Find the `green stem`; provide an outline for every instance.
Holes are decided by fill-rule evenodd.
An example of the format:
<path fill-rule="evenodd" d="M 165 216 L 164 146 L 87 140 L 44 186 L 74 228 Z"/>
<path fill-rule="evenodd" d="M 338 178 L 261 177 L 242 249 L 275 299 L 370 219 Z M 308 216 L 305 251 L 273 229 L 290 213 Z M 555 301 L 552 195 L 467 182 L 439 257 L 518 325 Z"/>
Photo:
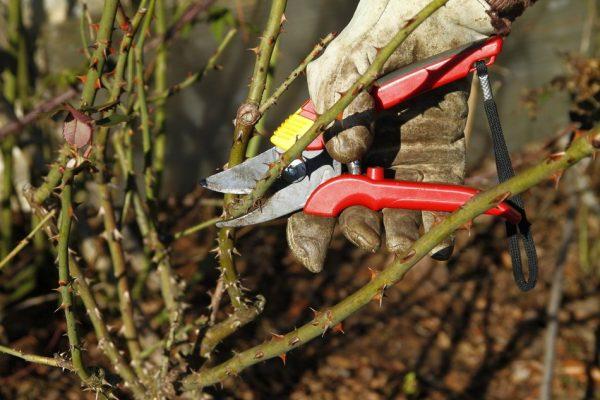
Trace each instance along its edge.
<path fill-rule="evenodd" d="M 175 240 L 198 232 L 202 230 L 210 227 L 214 225 L 222 219 L 218 217 L 200 223 L 191 227 L 185 229 L 174 234 L 174 238 Z"/>
<path fill-rule="evenodd" d="M 61 307 L 64 311 L 67 328 L 67 335 L 69 342 L 72 363 L 75 371 L 82 381 L 87 382 L 91 376 L 87 370 L 83 362 L 81 348 L 81 343 L 76 324 L 76 320 L 72 309 L 73 305 L 73 301 L 71 283 L 69 276 L 69 243 L 73 212 L 72 197 L 72 181 L 74 174 L 72 169 L 67 169 L 63 175 L 63 188 L 61 194 L 61 210 L 60 214 L 57 251 L 58 255 L 59 289 L 61 297 Z"/>
<path fill-rule="evenodd" d="M 268 73 L 268 69 L 274 47 L 280 34 L 283 22 L 283 16 L 288 0 L 273 0 L 267 22 L 257 52 L 257 57 L 247 98 L 238 110 L 228 164 L 230 168 L 241 163 L 244 159 L 247 149 L 248 142 L 254 129 L 254 125 L 258 122 L 260 116 L 258 109 L 265 87 Z M 235 229 L 223 228 L 218 233 L 219 249 L 219 265 L 230 300 L 235 309 L 245 307 L 241 288 L 238 283 L 233 257 Z M 235 201 L 236 197 L 232 195 L 225 195 L 225 209 Z"/>
<path fill-rule="evenodd" d="M 146 198 L 150 208 L 152 216 L 155 210 L 156 197 L 153 173 L 153 142 L 150 129 L 150 120 L 146 98 L 146 91 L 144 75 L 144 65 L 143 50 L 146 36 L 149 31 L 155 8 L 156 0 L 151 0 L 149 6 L 148 12 L 144 19 L 139 37 L 136 44 L 134 53 L 137 93 L 137 97 L 140 115 L 142 136 L 143 158 L 143 173 L 144 177 Z"/>
<path fill-rule="evenodd" d="M 115 21 L 119 0 L 105 0 L 103 10 L 95 45 L 97 45 L 90 61 L 85 83 L 82 92 L 80 103 L 80 107 L 89 107 L 93 105 L 96 94 L 99 88 L 98 84 L 102 74 L 111 40 L 114 22 Z M 38 189 L 34 195 L 34 200 L 37 204 L 41 204 L 49 197 L 53 190 L 62 179 L 62 174 L 68 155 L 70 148 L 68 144 L 65 144 L 60 152 L 59 158 L 55 161 L 48 174 L 45 183 Z"/>
<path fill-rule="evenodd" d="M 0 353 L 11 355 L 32 363 L 54 367 L 69 370 L 73 370 L 72 364 L 67 360 L 62 359 L 58 357 L 54 358 L 46 357 L 37 355 L 27 354 L 17 350 L 4 346 L 0 346 Z"/>
<path fill-rule="evenodd" d="M 8 262 L 12 259 L 24 248 L 28 245 L 38 232 L 48 223 L 51 218 L 55 215 L 56 211 L 52 210 L 49 214 L 36 225 L 25 238 L 23 238 L 20 242 L 4 259 L 0 260 L 0 271 L 8 264 Z"/>
<path fill-rule="evenodd" d="M 272 53 L 269 65 L 265 87 L 261 100 L 261 104 L 265 102 L 269 96 L 272 90 L 273 82 L 278 59 L 280 51 L 279 40 L 276 43 Z M 262 141 L 262 136 L 254 134 L 249 140 L 246 152 L 246 158 L 251 158 L 257 155 Z M 255 127 L 258 132 L 265 131 L 264 123 L 265 124 L 264 112 L 260 112 L 260 106 L 259 111 L 261 116 Z"/>
<path fill-rule="evenodd" d="M 153 184 L 153 192 L 156 196 L 160 196 L 160 191 L 162 184 L 162 179 L 164 168 L 166 145 L 166 103 L 164 99 L 157 101 L 154 113 L 154 147 L 153 164 L 152 168 L 155 174 L 155 178 Z M 154 87 L 155 93 L 161 93 L 167 90 L 168 86 L 167 81 L 167 65 L 168 55 L 166 43 L 162 42 L 158 46 L 156 58 L 156 65 L 154 73 Z M 167 28 L 165 0 L 157 0 L 156 11 L 156 34 L 160 37 L 165 35 Z"/>
<path fill-rule="evenodd" d="M 135 324 L 133 306 L 131 298 L 127 274 L 127 266 L 116 219 L 112 196 L 109 186 L 111 175 L 106 165 L 107 154 L 107 141 L 109 129 L 103 126 L 98 132 L 95 145 L 96 165 L 100 172 L 97 176 L 101 205 L 103 212 L 103 220 L 105 231 L 105 238 L 108 244 L 115 278 L 117 279 L 117 289 L 120 311 L 124 326 L 124 333 L 133 364 L 139 376 L 144 376 L 140 363 L 139 356 L 141 349 L 138 332 Z M 123 89 L 125 68 L 133 39 L 146 12 L 145 5 L 146 1 L 142 1 L 131 23 L 120 44 L 119 53 L 110 95 L 109 102 L 118 101 Z M 106 118 L 115 112 L 112 109 L 105 113 Z"/>
<path fill-rule="evenodd" d="M 293 331 L 242 352 L 225 362 L 212 368 L 187 376 L 182 383 L 186 390 L 193 390 L 218 383 L 230 376 L 235 376 L 247 367 L 281 355 L 318 337 L 372 301 L 381 297 L 383 291 L 396 283 L 420 260 L 426 256 L 439 243 L 459 228 L 494 206 L 508 194 L 516 195 L 550 178 L 555 174 L 568 168 L 584 158 L 589 157 L 600 148 L 600 128 L 596 128 L 588 134 L 575 140 L 562 157 L 550 157 L 513 178 L 486 191 L 480 193 L 425 234 L 402 256 L 397 257 L 395 261 L 376 276 L 371 281 L 339 303 L 321 312 L 316 312 L 312 321 Z"/>
<path fill-rule="evenodd" d="M 99 347 L 102 351 L 109 359 L 115 372 L 124 380 L 125 386 L 131 389 L 136 398 L 142 399 L 145 398 L 145 391 L 134 372 L 125 360 L 116 346 L 109 332 L 108 326 L 105 322 L 94 295 L 79 264 L 72 254 L 68 254 L 69 274 L 73 280 L 72 286 L 81 299 L 92 324 L 97 337 Z M 52 220 L 46 226 L 45 230 L 47 235 L 51 240 L 59 235 L 59 231 Z M 47 215 L 47 211 L 35 203 L 31 203 L 38 217 L 43 219 Z"/>
<path fill-rule="evenodd" d="M 82 92 L 81 103 L 81 107 L 88 107 L 92 106 L 98 89 L 100 80 L 107 57 L 110 46 L 113 28 L 116 15 L 119 3 L 119 0 L 105 0 L 102 15 L 100 22 L 94 51 L 91 58 L 84 86 Z"/>
<path fill-rule="evenodd" d="M 282 95 L 290 86 L 305 70 L 308 64 L 320 54 L 336 36 L 334 33 L 330 33 L 317 44 L 305 58 L 289 75 L 284 81 L 273 93 L 270 97 L 261 103 L 259 110 L 262 115 L 274 105 L 275 105 Z"/>
<path fill-rule="evenodd" d="M 389 43 L 379 51 L 373 62 L 367 70 L 339 100 L 316 120 L 309 130 L 273 164 L 263 179 L 258 181 L 255 188 L 250 194 L 234 204 L 228 203 L 225 215 L 226 219 L 236 218 L 244 214 L 261 198 L 289 164 L 300 155 L 303 150 L 318 136 L 324 132 L 331 122 L 362 92 L 368 89 L 379 75 L 385 63 L 394 52 L 415 29 L 426 19 L 441 7 L 446 4 L 448 0 L 433 0 L 408 22 L 403 28 L 399 30 Z"/>

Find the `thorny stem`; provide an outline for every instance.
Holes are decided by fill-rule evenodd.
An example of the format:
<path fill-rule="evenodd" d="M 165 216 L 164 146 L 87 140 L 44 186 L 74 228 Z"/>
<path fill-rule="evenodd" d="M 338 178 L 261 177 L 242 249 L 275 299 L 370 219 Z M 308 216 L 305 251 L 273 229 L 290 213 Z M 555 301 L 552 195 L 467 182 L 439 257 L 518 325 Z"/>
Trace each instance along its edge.
<path fill-rule="evenodd" d="M 134 53 L 135 65 L 135 75 L 137 90 L 137 96 L 139 108 L 141 124 L 143 155 L 143 171 L 145 186 L 146 199 L 152 214 L 154 214 L 156 197 L 153 174 L 153 142 L 150 127 L 150 120 L 146 98 L 146 89 L 144 76 L 143 51 L 146 36 L 149 31 L 155 8 L 156 0 L 150 0 L 148 12 L 143 21 L 141 31 L 136 44 Z"/>
<path fill-rule="evenodd" d="M 4 259 L 0 260 L 0 270 L 2 270 L 8 263 L 11 260 L 23 249 L 28 245 L 37 233 L 39 231 L 48 223 L 51 218 L 55 215 L 56 211 L 54 209 L 36 225 L 25 238 L 23 238 L 20 242 Z"/>
<path fill-rule="evenodd" d="M 244 103 L 239 108 L 235 123 L 234 136 L 228 163 L 230 168 L 241 163 L 244 159 L 247 149 L 247 145 L 253 131 L 254 126 L 260 118 L 258 107 L 263 95 L 268 73 L 268 69 L 274 47 L 281 30 L 284 19 L 284 13 L 288 0 L 272 0 L 270 13 L 257 52 L 257 57 L 250 86 L 248 95 Z M 233 258 L 234 244 L 234 229 L 228 228 L 222 228 L 218 233 L 219 251 L 219 264 L 221 271 L 230 300 L 235 310 L 245 308 L 241 287 L 238 282 Z M 235 200 L 234 196 L 225 194 L 225 208 Z"/>
<path fill-rule="evenodd" d="M 139 376 L 143 376 L 139 360 L 141 349 L 138 332 L 135 324 L 133 306 L 130 293 L 125 256 L 121 241 L 121 236 L 118 229 L 112 196 L 109 186 L 111 177 L 106 165 L 108 128 L 102 127 L 98 132 L 95 148 L 96 158 L 96 165 L 100 172 L 97 176 L 103 220 L 105 231 L 104 236 L 108 244 L 115 278 L 117 279 L 117 289 L 120 312 L 123 320 L 124 332 L 128 349 L 132 358 L 132 362 Z M 128 28 L 120 44 L 119 53 L 110 94 L 109 102 L 118 101 L 122 91 L 126 63 L 133 39 L 146 12 L 145 1 L 142 1 L 131 24 L 125 24 Z M 112 109 L 104 115 L 109 116 L 114 113 Z"/>
<path fill-rule="evenodd" d="M 275 74 L 280 51 L 280 42 L 278 39 L 271 55 L 265 88 L 261 100 L 261 104 L 268 98 L 272 90 L 273 82 Z M 255 133 L 249 140 L 246 151 L 246 158 L 251 158 L 257 155 L 263 138 L 261 135 Z M 264 126 L 265 122 L 264 113 L 260 113 L 261 117 L 254 127 L 255 132 L 261 132 L 265 130 Z"/>
<path fill-rule="evenodd" d="M 76 320 L 73 311 L 73 300 L 71 282 L 69 275 L 69 240 L 73 214 L 72 193 L 72 182 L 74 174 L 73 169 L 67 169 L 63 175 L 63 188 L 60 196 L 61 200 L 61 210 L 60 214 L 57 251 L 58 253 L 58 262 L 59 290 L 61 297 L 61 307 L 64 311 L 72 363 L 75 371 L 82 381 L 87 382 L 91 377 L 84 364 L 82 358 L 81 343 L 76 324 Z"/>
<path fill-rule="evenodd" d="M 95 50 L 90 61 L 89 66 L 81 96 L 80 107 L 86 107 L 92 106 L 98 89 L 100 88 L 100 80 L 110 45 L 114 22 L 119 2 L 119 0 L 105 0 L 95 45 Z M 61 180 L 69 149 L 69 145 L 65 144 L 62 149 L 58 158 L 52 166 L 46 178 L 45 182 L 34 195 L 33 200 L 38 204 L 43 203 L 50 195 L 54 187 L 56 187 Z"/>
<path fill-rule="evenodd" d="M 305 58 L 289 75 L 279 87 L 275 90 L 271 96 L 260 105 L 259 110 L 260 114 L 262 115 L 274 105 L 275 105 L 281 96 L 290 86 L 305 70 L 308 64 L 318 56 L 336 36 L 336 33 L 331 33 L 322 39 L 318 43 Z"/>
<path fill-rule="evenodd" d="M 67 360 L 62 359 L 58 357 L 53 358 L 36 355 L 28 354 L 22 352 L 5 346 L 0 346 L 0 353 L 11 355 L 32 363 L 54 367 L 69 370 L 73 370 L 72 364 Z"/>
<path fill-rule="evenodd" d="M 221 322 L 208 329 L 201 343 L 200 355 L 205 358 L 209 358 L 212 351 L 215 347 L 227 337 L 239 330 L 239 329 L 255 319 L 263 311 L 266 301 L 263 296 L 258 296 L 255 302 L 251 305 L 243 309 L 237 311 Z"/>
<path fill-rule="evenodd" d="M 156 103 L 156 107 L 154 113 L 154 144 L 153 167 L 155 175 L 153 187 L 153 191 L 158 197 L 162 184 L 162 179 L 164 168 L 166 145 L 166 101 L 163 99 Z M 167 89 L 167 45 L 163 40 L 158 46 L 156 58 L 156 66 L 154 72 L 154 89 L 156 93 L 161 93 Z M 166 7 L 165 0 L 157 0 L 156 11 L 156 33 L 161 37 L 165 35 L 167 27 L 166 14 Z"/>
<path fill-rule="evenodd" d="M 136 398 L 144 398 L 144 389 L 134 372 L 124 359 L 115 344 L 109 332 L 93 293 L 87 282 L 84 274 L 75 258 L 72 254 L 68 254 L 69 275 L 73 278 L 72 286 L 81 299 L 92 324 L 98 340 L 98 346 L 108 358 L 112 364 L 115 372 L 122 377 L 127 387 L 131 388 Z M 46 233 L 51 240 L 57 236 L 58 232 L 55 223 L 51 222 L 45 228 Z M 47 211 L 34 203 L 32 205 L 38 217 L 43 218 L 47 215 Z"/>
<path fill-rule="evenodd" d="M 96 93 L 100 86 L 100 80 L 107 57 L 110 46 L 113 27 L 119 3 L 119 0 L 105 0 L 102 15 L 100 22 L 94 51 L 91 58 L 82 93 L 81 102 L 82 107 L 93 105 Z"/>
<path fill-rule="evenodd" d="M 150 210 L 150 217 L 155 214 L 156 193 L 154 193 L 152 160 L 153 152 L 149 117 L 144 84 L 143 51 L 145 36 L 149 29 L 154 11 L 156 0 L 151 0 L 148 13 L 144 20 L 135 51 L 135 70 L 137 82 L 137 93 L 141 118 L 142 130 L 145 186 L 147 203 Z M 147 218 L 148 229 L 150 230 L 148 240 L 153 248 L 158 267 L 161 291 L 169 316 L 170 323 L 168 337 L 165 346 L 165 353 L 169 351 L 173 342 L 172 338 L 180 322 L 180 309 L 177 299 L 177 289 L 168 254 L 160 240 L 154 222 L 151 218 Z M 134 204 L 137 215 L 145 212 L 144 207 L 135 200 L 141 200 L 134 195 Z M 167 366 L 163 364 L 161 371 L 161 376 L 165 375 Z M 168 362 L 168 356 L 165 361 Z"/>
<path fill-rule="evenodd" d="M 320 134 L 324 132 L 326 128 L 362 91 L 367 90 L 378 77 L 385 63 L 397 48 L 402 44 L 409 34 L 415 30 L 422 22 L 441 7 L 446 4 L 448 0 L 433 0 L 408 22 L 403 28 L 399 30 L 389 43 L 379 51 L 373 62 L 367 70 L 339 100 L 316 120 L 309 130 L 272 165 L 263 179 L 257 182 L 255 189 L 248 195 L 239 200 L 239 202 L 226 204 L 227 208 L 225 216 L 227 219 L 239 217 L 247 212 L 261 198 L 280 175 L 283 170 Z"/>
<path fill-rule="evenodd" d="M 584 158 L 589 157 L 600 148 L 600 128 L 596 128 L 587 134 L 575 140 L 566 152 L 560 158 L 550 157 L 509 180 L 477 195 L 458 210 L 450 215 L 415 242 L 405 255 L 397 257 L 395 261 L 376 276 L 368 283 L 339 303 L 326 310 L 315 313 L 315 317 L 312 321 L 293 331 L 242 352 L 225 362 L 212 368 L 195 373 L 186 377 L 183 382 L 184 390 L 193 390 L 215 384 L 231 376 L 236 376 L 247 367 L 281 355 L 321 335 L 373 300 L 379 298 L 384 290 L 398 282 L 417 262 L 428 254 L 439 243 L 459 228 L 498 203 L 507 194 L 516 195 L 550 178 L 558 172 L 562 172 Z"/>

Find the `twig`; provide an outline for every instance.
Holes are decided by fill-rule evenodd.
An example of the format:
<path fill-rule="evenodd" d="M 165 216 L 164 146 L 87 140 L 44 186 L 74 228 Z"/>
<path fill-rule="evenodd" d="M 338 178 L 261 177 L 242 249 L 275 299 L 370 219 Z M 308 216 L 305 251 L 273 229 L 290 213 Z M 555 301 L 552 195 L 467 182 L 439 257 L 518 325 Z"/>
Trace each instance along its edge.
<path fill-rule="evenodd" d="M 36 107 L 21 118 L 11 122 L 1 127 L 0 128 L 0 141 L 11 134 L 18 133 L 26 127 L 60 106 L 67 101 L 75 97 L 78 93 L 76 89 L 71 87 L 65 92 L 57 96 L 43 102 Z"/>
<path fill-rule="evenodd" d="M 0 270 L 2 270 L 4 266 L 6 266 L 10 260 L 11 260 L 24 248 L 28 245 L 40 229 L 42 229 L 56 213 L 57 211 L 53 210 L 36 225 L 25 238 L 23 238 L 20 242 L 5 258 L 0 261 Z"/>
<path fill-rule="evenodd" d="M 60 368 L 64 370 L 68 370 L 72 371 L 73 367 L 71 363 L 67 360 L 57 357 L 53 358 L 36 355 L 28 354 L 22 352 L 18 350 L 12 349 L 8 347 L 0 345 L 0 353 L 3 353 L 17 357 L 29 362 L 42 365 Z"/>
<path fill-rule="evenodd" d="M 179 92 L 184 89 L 189 87 L 195 83 L 200 82 L 207 72 L 218 67 L 217 62 L 225 50 L 237 33 L 237 29 L 233 28 L 230 29 L 221 42 L 202 70 L 190 75 L 184 80 L 172 86 L 165 90 L 160 91 L 148 99 L 146 100 L 149 102 L 159 102 Z"/>
<path fill-rule="evenodd" d="M 172 24 L 163 37 L 156 39 L 166 43 L 167 43 L 176 37 L 177 33 L 180 32 L 183 27 L 192 22 L 201 13 L 205 11 L 214 4 L 216 0 L 199 0 L 190 5 L 182 14 L 179 19 Z M 154 41 L 148 45 L 151 46 L 155 46 L 157 43 Z"/>
<path fill-rule="evenodd" d="M 174 239 L 176 240 L 186 236 L 188 236 L 215 225 L 222 218 L 218 217 L 200 223 L 194 226 L 185 229 L 174 234 Z"/>
<path fill-rule="evenodd" d="M 315 317 L 312 321 L 293 331 L 237 354 L 232 358 L 215 367 L 192 374 L 183 379 L 184 390 L 193 390 L 218 383 L 230 376 L 235 376 L 249 366 L 281 355 L 317 337 L 375 299 L 379 299 L 383 291 L 398 282 L 417 262 L 428 254 L 436 245 L 462 226 L 495 205 L 508 194 L 516 195 L 550 178 L 556 173 L 570 167 L 582 159 L 590 156 L 600 148 L 600 128 L 595 128 L 593 131 L 575 140 L 562 157 L 551 157 L 511 179 L 477 195 L 458 210 L 450 215 L 415 242 L 405 255 L 399 257 L 364 286 L 339 303 L 324 311 L 315 313 Z"/>
<path fill-rule="evenodd" d="M 373 62 L 367 70 L 337 102 L 324 113 L 320 115 L 308 131 L 271 166 L 264 178 L 258 181 L 255 188 L 252 192 L 235 203 L 226 203 L 226 218 L 234 218 L 245 214 L 266 192 L 292 160 L 296 159 L 300 154 L 318 135 L 322 134 L 329 125 L 361 92 L 368 89 L 379 75 L 385 63 L 392 54 L 404 41 L 408 35 L 418 27 L 421 23 L 442 6 L 449 0 L 433 0 L 414 17 L 401 29 L 396 34 L 388 44 L 379 51 Z"/>
<path fill-rule="evenodd" d="M 259 108 L 259 112 L 263 115 L 268 109 L 275 105 L 281 96 L 290 86 L 305 70 L 308 64 L 318 56 L 337 35 L 334 33 L 330 33 L 324 38 L 319 41 L 319 42 L 305 58 L 289 75 L 284 81 L 273 93 L 267 100 L 263 102 Z"/>

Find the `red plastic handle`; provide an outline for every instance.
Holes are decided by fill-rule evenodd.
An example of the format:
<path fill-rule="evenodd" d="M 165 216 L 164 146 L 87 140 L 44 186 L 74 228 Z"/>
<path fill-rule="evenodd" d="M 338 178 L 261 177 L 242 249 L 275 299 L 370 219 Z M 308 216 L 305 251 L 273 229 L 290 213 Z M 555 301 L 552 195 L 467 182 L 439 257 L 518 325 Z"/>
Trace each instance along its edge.
<path fill-rule="evenodd" d="M 474 69 L 475 61 L 486 60 L 487 65 L 493 64 L 498 54 L 502 51 L 503 41 L 502 37 L 492 37 L 492 38 L 445 52 L 417 63 L 412 64 L 383 76 L 376 81 L 371 92 L 375 100 L 376 106 L 379 111 L 391 108 L 411 98 L 420 94 L 448 84 L 464 78 Z M 316 120 L 318 116 L 312 101 L 308 100 L 301 107 L 300 115 L 312 120 Z M 307 147 L 308 150 L 320 150 L 324 148 L 324 139 L 320 136 Z"/>
<path fill-rule="evenodd" d="M 414 96 L 464 78 L 474 70 L 475 61 L 485 60 L 488 65 L 494 64 L 498 54 L 502 51 L 503 41 L 502 37 L 493 37 L 483 42 L 477 42 L 467 46 L 445 52 L 416 64 L 411 64 L 406 67 L 386 75 L 376 81 L 372 94 L 375 99 L 377 108 L 381 110 L 388 109 Z"/>
<path fill-rule="evenodd" d="M 362 205 L 374 210 L 379 210 L 386 208 L 447 212 L 454 212 L 479 192 L 477 189 L 458 185 L 403 181 L 383 179 L 383 168 L 368 168 L 367 176 L 344 174 L 326 181 L 314 190 L 308 199 L 304 207 L 304 212 L 313 215 L 328 217 L 337 217 L 345 208 L 356 205 Z M 485 214 L 503 217 L 511 223 L 516 224 L 521 220 L 521 213 L 504 201 L 497 206 L 488 210 Z"/>

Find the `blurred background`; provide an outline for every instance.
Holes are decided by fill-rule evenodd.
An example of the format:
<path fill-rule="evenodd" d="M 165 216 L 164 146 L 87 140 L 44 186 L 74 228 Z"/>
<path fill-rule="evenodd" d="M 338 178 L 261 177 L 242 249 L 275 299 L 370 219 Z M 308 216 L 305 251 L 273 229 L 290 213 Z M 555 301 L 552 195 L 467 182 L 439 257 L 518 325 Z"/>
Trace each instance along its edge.
<path fill-rule="evenodd" d="M 370 399 L 396 398 L 467 399 L 537 399 L 548 367 L 554 370 L 552 384 L 555 399 L 600 399 L 599 349 L 600 345 L 600 221 L 598 211 L 599 168 L 597 160 L 565 174 L 557 190 L 553 181 L 529 191 L 527 199 L 539 249 L 541 272 L 539 287 L 524 295 L 514 286 L 500 222 L 482 218 L 471 231 L 459 234 L 456 254 L 447 264 L 424 259 L 397 287 L 389 290 L 382 306 L 373 304 L 349 319 L 343 334 L 333 334 L 289 354 L 286 368 L 274 362 L 259 364 L 212 394 L 217 398 Z M 575 123 L 597 121 L 600 42 L 598 19 L 600 2 L 593 0 L 540 0 L 518 20 L 492 73 L 500 114 L 517 169 L 533 164 L 549 153 L 562 150 Z M 239 34 L 218 63 L 223 67 L 167 102 L 167 154 L 162 196 L 163 221 L 170 230 L 183 229 L 216 211 L 198 204 L 214 195 L 200 191 L 196 182 L 226 163 L 236 110 L 246 95 L 255 57 L 248 49 L 255 46 L 268 10 L 268 1 L 253 0 L 218 0 L 215 13 L 225 10 L 242 23 Z M 258 321 L 244 329 L 242 337 L 228 341 L 219 358 L 259 342 L 266 332 L 289 331 L 309 317 L 308 305 L 318 309 L 339 301 L 368 280 L 370 268 L 381 269 L 392 259 L 388 253 L 364 254 L 337 235 L 324 273 L 310 275 L 288 254 L 282 222 L 241 230 L 239 271 L 245 287 L 268 298 L 267 308 Z M 79 29 L 84 2 L 74 0 L 25 0 L 25 27 L 33 45 L 35 75 L 34 102 L 60 92 L 84 66 Z M 13 271 L 3 271 L 0 298 L 0 342 L 52 352 L 64 347 L 59 314 L 47 314 L 56 308 L 55 298 L 47 297 L 53 273 L 39 268 L 15 280 L 21 267 L 31 261 L 31 254 L 18 262 Z M 352 16 L 357 0 L 289 1 L 273 81 L 277 86 L 320 39 L 330 32 L 341 30 Z M 32 366 L 0 355 L 0 393 L 6 398 L 78 398 L 77 380 L 58 371 Z M 177 83 L 203 66 L 215 49 L 225 28 L 204 18 L 184 30 L 169 48 L 169 83 Z M 194 307 L 206 307 L 210 279 L 214 279 L 215 260 L 206 254 L 213 245 L 214 229 L 173 244 L 176 270 L 189 284 L 188 302 Z M 495 180 L 487 122 L 481 109 L 475 115 L 469 146 L 469 182 L 483 188 Z M 28 146 L 36 140 L 32 132 L 21 138 L 17 183 L 38 185 L 40 174 L 52 157 L 28 159 Z M 304 76 L 291 87 L 264 122 L 270 132 L 308 96 Z M 550 320 L 559 322 L 555 365 L 544 365 Z M 42 122 L 39 128 L 59 142 L 60 123 Z M 98 19 L 103 1 L 88 0 L 85 5 L 94 20 Z M 553 296 L 553 292 L 563 294 L 555 319 L 549 318 Z M 5 46 L 4 20 L 0 18 L 0 45 Z M 18 238 L 29 232 L 24 225 L 16 234 Z"/>

